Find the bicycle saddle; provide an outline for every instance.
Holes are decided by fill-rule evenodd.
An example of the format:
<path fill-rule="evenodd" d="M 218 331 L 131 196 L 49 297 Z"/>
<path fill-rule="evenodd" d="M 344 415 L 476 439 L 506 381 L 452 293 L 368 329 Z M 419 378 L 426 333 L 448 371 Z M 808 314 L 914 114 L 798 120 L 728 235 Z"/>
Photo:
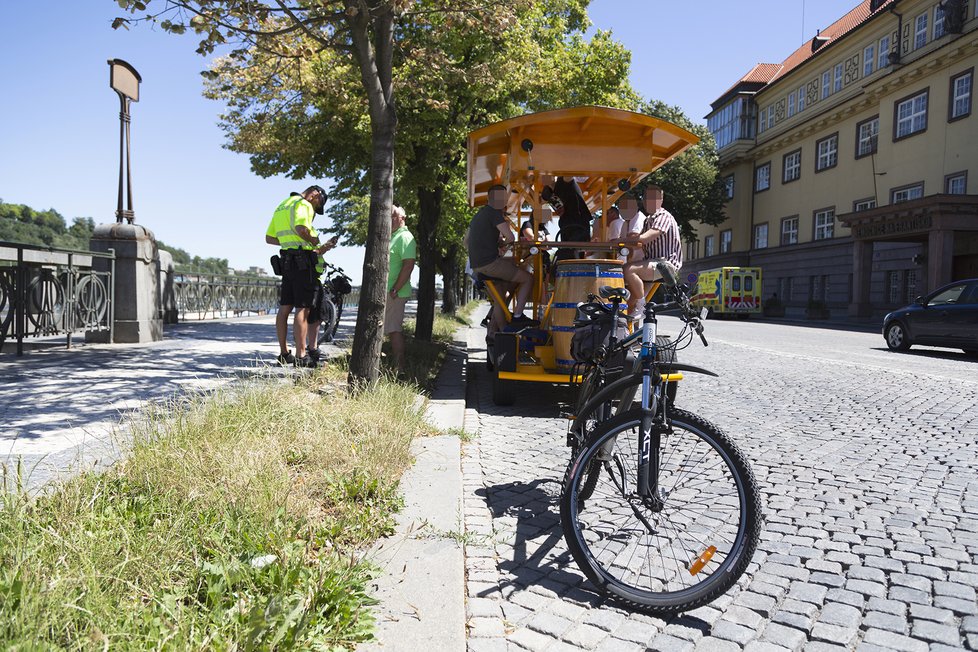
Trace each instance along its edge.
<path fill-rule="evenodd" d="M 625 288 L 606 285 L 601 287 L 599 290 L 599 297 L 606 299 L 613 299 L 617 298 L 620 302 L 626 301 L 629 296 L 629 291 Z"/>

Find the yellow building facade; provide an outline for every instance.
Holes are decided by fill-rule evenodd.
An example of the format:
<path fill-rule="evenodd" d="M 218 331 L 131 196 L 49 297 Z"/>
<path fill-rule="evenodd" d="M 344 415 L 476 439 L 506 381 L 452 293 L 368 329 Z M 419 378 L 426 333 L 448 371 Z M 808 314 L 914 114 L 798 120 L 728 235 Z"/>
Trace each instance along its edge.
<path fill-rule="evenodd" d="M 764 272 L 766 301 L 775 295 L 790 309 L 822 304 L 833 310 L 866 317 L 882 313 L 953 280 L 978 276 L 978 116 L 974 116 L 974 78 L 978 55 L 978 20 L 975 0 L 865 0 L 778 64 L 759 64 L 714 102 L 706 120 L 717 141 L 722 176 L 727 187 L 726 221 L 716 227 L 694 222 L 698 239 L 684 243 L 684 272 L 727 266 L 760 266 Z"/>

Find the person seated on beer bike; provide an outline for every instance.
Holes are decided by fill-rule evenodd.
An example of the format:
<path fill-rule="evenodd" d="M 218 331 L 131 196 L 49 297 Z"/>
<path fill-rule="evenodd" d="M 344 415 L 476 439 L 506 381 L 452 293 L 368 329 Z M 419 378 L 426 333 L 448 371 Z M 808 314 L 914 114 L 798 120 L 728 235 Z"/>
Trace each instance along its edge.
<path fill-rule="evenodd" d="M 558 219 L 559 231 L 556 239 L 563 242 L 590 242 L 592 216 L 577 181 L 574 177 L 553 177 L 546 174 L 543 178 L 544 187 L 541 192 L 541 198 L 549 203 Z M 584 257 L 584 252 L 568 248 L 559 248 L 554 257 L 554 261 Z"/>
<path fill-rule="evenodd" d="M 509 326 L 520 328 L 540 325 L 538 321 L 532 319 L 522 313 L 533 287 L 531 274 L 517 266 L 514 259 L 501 254 L 499 245 L 508 246 L 515 242 L 515 236 L 504 212 L 509 192 L 505 185 L 495 184 L 488 190 L 488 203 L 479 210 L 470 224 L 467 244 L 470 264 L 473 270 L 479 275 L 493 281 L 500 281 L 507 285 L 515 285 L 515 302 Z M 490 336 L 506 327 L 504 310 L 493 309 L 489 327 Z M 504 287 L 499 287 L 500 293 L 505 295 Z"/>
<path fill-rule="evenodd" d="M 628 318 L 638 321 L 641 317 L 645 302 L 644 282 L 655 282 L 662 277 L 656 266 L 661 260 L 670 265 L 675 275 L 683 264 L 679 226 L 671 213 L 662 207 L 663 195 L 661 188 L 654 186 L 647 186 L 645 194 L 645 213 L 641 232 L 623 238 L 624 242 L 634 244 L 636 249 L 629 261 L 624 267 L 624 282 L 630 294 L 628 301 Z M 640 198 L 635 195 L 625 194 L 619 201 L 622 217 L 628 221 L 641 214 Z"/>

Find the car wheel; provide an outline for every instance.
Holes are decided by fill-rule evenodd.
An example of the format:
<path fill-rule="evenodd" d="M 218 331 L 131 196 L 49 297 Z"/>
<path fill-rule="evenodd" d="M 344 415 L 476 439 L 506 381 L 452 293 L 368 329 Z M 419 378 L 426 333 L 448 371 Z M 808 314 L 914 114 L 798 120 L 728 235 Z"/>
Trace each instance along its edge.
<path fill-rule="evenodd" d="M 887 328 L 885 335 L 885 340 L 889 349 L 895 351 L 905 351 L 910 348 L 911 344 L 904 327 L 900 322 L 893 322 Z"/>

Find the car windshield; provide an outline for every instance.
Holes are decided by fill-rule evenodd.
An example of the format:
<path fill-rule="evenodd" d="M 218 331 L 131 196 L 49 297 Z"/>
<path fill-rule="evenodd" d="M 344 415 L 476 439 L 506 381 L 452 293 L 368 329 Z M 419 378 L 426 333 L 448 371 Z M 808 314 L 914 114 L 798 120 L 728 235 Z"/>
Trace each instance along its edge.
<path fill-rule="evenodd" d="M 929 300 L 928 305 L 942 305 L 958 303 L 964 290 L 968 287 L 966 284 L 959 285 L 950 287 L 940 292 Z"/>

